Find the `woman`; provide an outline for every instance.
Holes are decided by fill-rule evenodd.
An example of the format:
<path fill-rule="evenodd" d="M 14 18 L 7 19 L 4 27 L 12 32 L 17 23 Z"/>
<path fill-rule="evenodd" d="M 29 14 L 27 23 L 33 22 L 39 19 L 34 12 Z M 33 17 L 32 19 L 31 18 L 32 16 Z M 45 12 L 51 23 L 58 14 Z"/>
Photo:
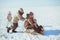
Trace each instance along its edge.
<path fill-rule="evenodd" d="M 33 29 L 35 31 L 33 32 L 42 33 L 43 31 L 43 27 L 42 26 L 38 26 L 37 21 L 36 23 L 36 19 L 34 19 L 34 15 L 31 11 L 30 14 L 27 15 L 27 20 L 25 22 L 25 28 L 28 29 Z"/>
<path fill-rule="evenodd" d="M 24 12 L 22 8 L 20 8 L 20 11 L 19 9 L 17 14 L 13 19 L 13 25 L 12 32 L 18 32 L 16 31 L 15 30 L 18 26 L 18 22 L 19 20 L 24 21 L 25 19 L 23 16 Z"/>
<path fill-rule="evenodd" d="M 20 11 L 19 9 L 17 15 L 14 16 L 12 20 L 13 20 L 13 27 L 9 29 L 8 28 L 8 33 L 12 28 L 12 32 L 17 32 L 16 29 L 18 26 L 18 22 L 19 20 L 24 21 L 25 19 L 23 16 L 24 12 L 22 8 L 20 8 Z"/>

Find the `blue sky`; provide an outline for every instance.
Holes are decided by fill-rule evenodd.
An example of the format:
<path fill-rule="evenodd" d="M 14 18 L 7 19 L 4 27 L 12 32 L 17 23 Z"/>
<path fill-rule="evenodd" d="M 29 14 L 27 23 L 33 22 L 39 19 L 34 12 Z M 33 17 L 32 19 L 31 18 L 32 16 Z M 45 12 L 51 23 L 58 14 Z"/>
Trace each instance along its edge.
<path fill-rule="evenodd" d="M 24 7 L 30 7 L 43 6 L 60 6 L 60 0 L 0 0 L 0 8 L 5 7 L 19 7 L 17 6 Z"/>
<path fill-rule="evenodd" d="M 39 7 L 52 6 L 60 6 L 60 0 L 0 0 L 0 8 L 1 12 L 2 10 L 6 10 L 10 9 L 8 10 L 16 8 L 17 9 L 18 9 L 22 7 L 23 8 L 28 7 L 32 8 L 30 7 Z"/>

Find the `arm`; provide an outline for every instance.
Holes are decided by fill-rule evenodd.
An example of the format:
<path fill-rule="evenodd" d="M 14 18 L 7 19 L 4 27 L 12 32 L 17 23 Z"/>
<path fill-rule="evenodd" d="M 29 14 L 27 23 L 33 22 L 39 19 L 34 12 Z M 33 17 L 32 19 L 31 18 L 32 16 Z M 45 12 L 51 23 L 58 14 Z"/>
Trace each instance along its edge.
<path fill-rule="evenodd" d="M 33 21 L 28 20 L 28 21 L 32 27 L 36 27 L 37 29 L 37 27 L 36 23 L 31 22 Z"/>
<path fill-rule="evenodd" d="M 28 20 L 28 21 L 32 27 L 34 26 L 33 22 L 29 19 Z"/>
<path fill-rule="evenodd" d="M 34 22 L 37 23 L 37 21 L 38 20 L 34 19 Z"/>
<path fill-rule="evenodd" d="M 38 26 L 37 21 L 38 20 L 34 19 L 34 24 L 36 28 Z"/>
<path fill-rule="evenodd" d="M 28 25 L 27 21 L 25 21 L 24 26 L 27 30 Z"/>

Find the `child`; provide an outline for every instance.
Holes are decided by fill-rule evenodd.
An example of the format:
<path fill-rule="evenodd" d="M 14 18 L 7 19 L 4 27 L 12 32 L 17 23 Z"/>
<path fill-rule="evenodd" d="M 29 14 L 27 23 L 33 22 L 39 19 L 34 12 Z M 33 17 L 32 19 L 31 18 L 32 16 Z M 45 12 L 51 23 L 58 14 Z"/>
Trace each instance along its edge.
<path fill-rule="evenodd" d="M 12 22 L 12 18 L 10 10 L 7 16 L 7 31 L 8 33 L 10 29 L 13 25 Z"/>

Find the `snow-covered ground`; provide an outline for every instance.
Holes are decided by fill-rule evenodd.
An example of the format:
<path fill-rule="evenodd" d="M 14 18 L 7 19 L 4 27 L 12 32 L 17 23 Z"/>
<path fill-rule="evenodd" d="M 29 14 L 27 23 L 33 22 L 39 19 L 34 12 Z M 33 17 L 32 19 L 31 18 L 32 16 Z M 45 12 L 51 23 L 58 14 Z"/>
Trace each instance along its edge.
<path fill-rule="evenodd" d="M 36 35 L 31 34 L 27 33 L 24 33 L 24 31 L 20 31 L 22 30 L 18 28 L 16 29 L 19 30 L 17 33 L 8 33 L 6 32 L 6 28 L 2 28 L 2 30 L 0 27 L 0 40 L 60 40 L 60 30 L 58 31 L 52 31 L 54 30 L 51 31 L 47 30 L 46 33 L 44 31 L 44 35 L 38 35 L 40 34 Z M 45 30 L 46 30 L 46 29 L 45 28 Z"/>
<path fill-rule="evenodd" d="M 60 40 L 60 25 L 59 24 L 60 22 L 58 23 L 59 20 L 56 20 L 56 22 L 55 21 L 51 21 L 57 19 L 58 17 L 56 16 L 56 18 L 55 17 L 53 17 L 54 19 L 51 19 L 51 17 L 49 17 L 46 19 L 46 17 L 43 17 L 44 16 L 40 17 L 41 19 L 39 19 L 39 16 L 38 16 L 39 14 L 35 14 L 36 17 L 36 16 L 39 24 L 42 24 L 45 31 L 44 31 L 44 34 L 43 35 L 40 35 L 38 34 L 38 35 L 33 35 L 28 33 L 24 33 L 25 30 L 23 25 L 23 22 L 22 21 L 19 21 L 19 25 L 18 28 L 16 30 L 19 31 L 17 33 L 8 33 L 6 32 L 6 15 L 7 15 L 7 13 L 5 13 L 6 14 L 2 13 L 2 14 L 0 14 L 0 40 Z M 55 23 L 57 23 L 56 26 Z M 47 19 L 49 19 L 48 21 Z M 41 21 L 39 22 L 39 20 Z M 45 20 L 45 23 L 44 20 Z M 50 8 L 50 7 L 49 7 Z M 35 8 L 34 9 L 35 9 Z M 51 10 L 50 10 L 51 11 Z M 3 15 L 4 14 L 4 15 Z M 37 15 L 37 16 L 36 15 Z M 40 15 L 41 16 L 41 15 Z M 46 15 L 45 15 L 46 16 Z M 53 16 L 53 15 L 52 16 Z M 43 19 L 42 19 L 43 18 Z M 41 19 L 42 19 L 42 20 Z M 44 24 L 44 25 L 43 24 Z M 49 25 L 50 24 L 50 25 Z M 52 24 L 52 25 L 51 24 Z"/>
<path fill-rule="evenodd" d="M 36 35 L 33 35 L 28 33 L 24 33 L 25 29 L 24 30 L 23 22 L 21 21 L 19 21 L 19 25 L 17 29 L 15 29 L 19 32 L 15 33 L 7 33 L 6 30 L 6 13 L 5 15 L 1 14 L 0 15 L 1 15 L 0 18 L 0 40 L 60 40 L 60 25 L 56 25 L 52 24 L 53 25 L 48 25 L 49 23 L 49 21 L 47 25 L 43 25 L 44 29 L 45 30 L 43 35 L 38 35 L 40 34 Z M 39 17 L 36 19 L 39 21 Z M 37 15 L 38 15 L 38 14 L 37 13 Z M 4 18 L 4 16 L 5 16 L 5 17 Z M 46 20 L 45 19 L 45 21 L 46 21 Z M 50 22 L 51 22 L 51 21 L 50 20 Z M 40 22 L 38 22 L 38 23 L 39 23 Z M 43 23 L 44 23 L 44 22 L 43 21 Z M 53 23 L 54 23 L 54 22 L 53 21 Z"/>
<path fill-rule="evenodd" d="M 60 0 L 0 0 L 0 40 L 60 40 Z M 15 33 L 7 33 L 6 30 L 6 23 L 7 25 L 6 21 L 7 23 L 6 18 L 8 11 L 11 11 L 13 17 L 21 7 L 24 9 L 24 15 L 22 16 L 26 17 L 26 13 L 29 13 L 31 10 L 33 12 L 35 17 L 37 20 L 38 24 L 43 26 L 44 30 L 44 34 L 43 35 L 39 35 L 38 33 L 38 35 L 34 35 L 27 33 L 23 32 L 25 31 L 24 25 L 23 27 L 24 22 L 20 21 L 19 20 L 19 25 L 17 29 L 15 29 L 19 32 Z"/>
<path fill-rule="evenodd" d="M 20 20 L 18 28 L 16 30 L 19 31 L 17 33 L 11 33 L 11 30 L 10 33 L 8 33 L 6 32 L 6 24 L 4 24 L 4 21 L 3 24 L 2 23 L 0 28 L 0 40 L 60 40 L 60 28 L 59 28 L 60 26 L 58 26 L 56 27 L 56 26 L 52 26 L 50 25 L 48 26 L 48 25 L 43 25 L 45 31 L 44 31 L 44 34 L 42 35 L 37 34 L 37 35 L 29 34 L 29 33 L 25 33 L 24 31 L 26 30 L 24 29 L 23 22 L 22 22 Z M 4 25 L 3 25 L 4 24 Z"/>

